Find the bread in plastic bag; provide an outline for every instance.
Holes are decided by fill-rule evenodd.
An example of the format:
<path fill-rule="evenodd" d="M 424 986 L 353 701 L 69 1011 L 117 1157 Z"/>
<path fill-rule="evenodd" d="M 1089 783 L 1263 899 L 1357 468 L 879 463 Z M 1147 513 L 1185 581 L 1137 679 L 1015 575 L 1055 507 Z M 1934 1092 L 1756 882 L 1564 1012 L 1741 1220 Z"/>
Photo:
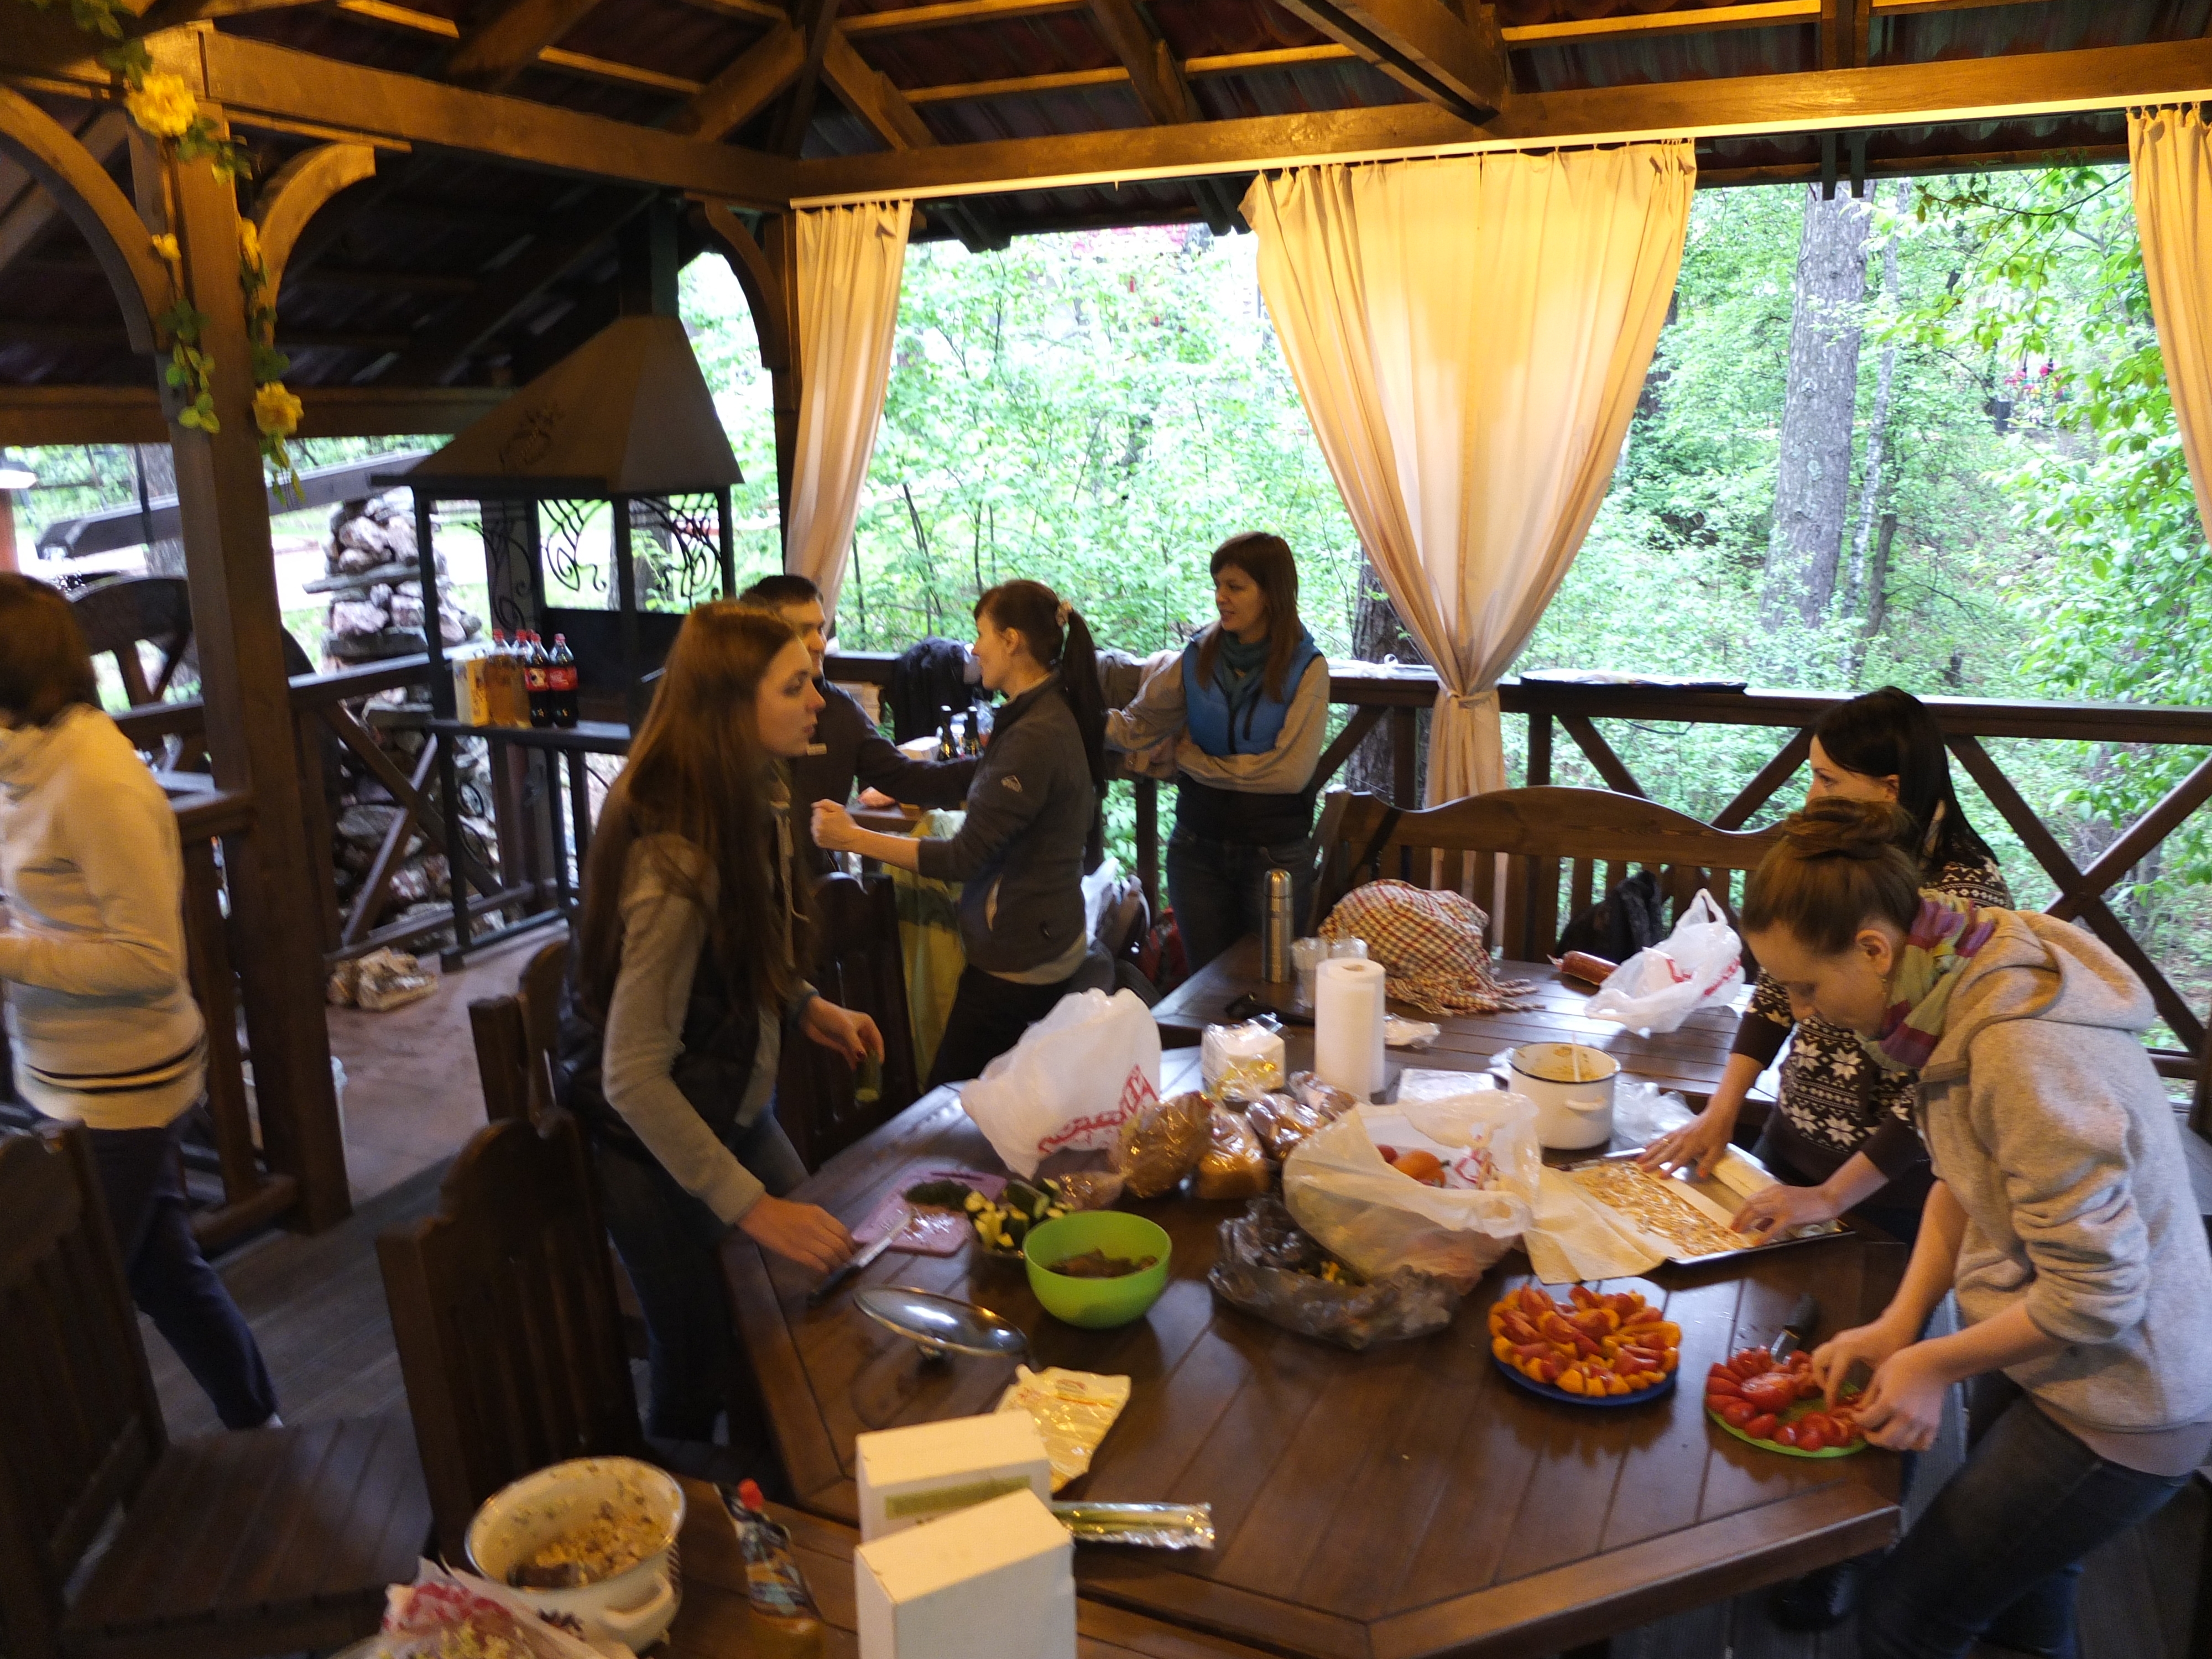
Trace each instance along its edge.
<path fill-rule="evenodd" d="M 1366 1278 L 1407 1267 L 1447 1279 L 1464 1294 L 1532 1224 L 1540 1157 L 1534 1130 L 1534 1105 L 1522 1096 L 1486 1089 L 1441 1099 L 1408 1102 L 1396 1107 L 1361 1106 L 1309 1139 L 1290 1155 L 1283 1169 L 1284 1200 L 1293 1218 L 1320 1243 Z M 1454 1151 L 1486 1146 L 1496 1172 L 1492 1187 L 1479 1189 L 1428 1187 L 1391 1168 L 1377 1150 L 1377 1140 L 1403 1146 L 1408 1132 L 1432 1143 L 1448 1163 Z"/>
<path fill-rule="evenodd" d="M 1258 1135 L 1244 1116 L 1223 1106 L 1216 1106 L 1209 1115 L 1209 1145 L 1199 1160 L 1194 1186 L 1199 1199 L 1214 1200 L 1255 1197 L 1268 1191 L 1273 1182 L 1273 1170 Z"/>
<path fill-rule="evenodd" d="M 1189 1091 L 1152 1104 L 1123 1123 L 1116 1156 L 1116 1170 L 1125 1177 L 1127 1193 L 1138 1198 L 1149 1198 L 1170 1190 L 1195 1168 L 1208 1143 L 1208 1121 L 1212 1105 L 1201 1092 Z"/>
<path fill-rule="evenodd" d="M 1218 1256 L 1208 1281 L 1221 1299 L 1286 1329 L 1357 1351 L 1378 1342 L 1422 1337 L 1450 1325 L 1461 1296 L 1449 1282 L 1410 1268 L 1401 1268 L 1369 1282 L 1321 1277 L 1333 1261 L 1328 1252 L 1299 1229 L 1279 1197 L 1270 1194 L 1254 1199 L 1244 1214 L 1221 1223 Z"/>
<path fill-rule="evenodd" d="M 1246 1121 L 1257 1135 L 1267 1156 L 1280 1162 L 1306 1139 L 1321 1130 L 1328 1121 L 1324 1114 L 1296 1097 L 1282 1093 L 1270 1093 L 1252 1103 L 1245 1111 Z"/>
<path fill-rule="evenodd" d="M 1288 1091 L 1309 1106 L 1322 1113 L 1325 1120 L 1332 1121 L 1349 1111 L 1358 1103 L 1357 1097 L 1346 1090 L 1323 1081 L 1313 1071 L 1303 1071 L 1292 1074 L 1289 1080 Z"/>

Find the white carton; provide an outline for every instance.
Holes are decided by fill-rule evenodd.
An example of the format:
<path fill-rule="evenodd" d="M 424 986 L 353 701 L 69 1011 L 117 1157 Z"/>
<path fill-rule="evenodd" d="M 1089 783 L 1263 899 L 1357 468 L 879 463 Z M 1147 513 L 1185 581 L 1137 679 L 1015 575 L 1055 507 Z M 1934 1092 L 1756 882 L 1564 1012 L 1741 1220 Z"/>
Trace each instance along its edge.
<path fill-rule="evenodd" d="M 1025 1487 L 1042 1501 L 1050 1497 L 1050 1463 L 1041 1434 L 1027 1413 L 991 1413 L 860 1434 L 856 1438 L 861 1537 L 869 1541 Z"/>
<path fill-rule="evenodd" d="M 985 1651 L 994 1659 L 1073 1659 L 1077 1647 L 1072 1538 L 1040 1498 L 1027 1491 L 1017 1491 L 859 1547 L 854 1555 L 860 1659 L 967 1659 Z"/>

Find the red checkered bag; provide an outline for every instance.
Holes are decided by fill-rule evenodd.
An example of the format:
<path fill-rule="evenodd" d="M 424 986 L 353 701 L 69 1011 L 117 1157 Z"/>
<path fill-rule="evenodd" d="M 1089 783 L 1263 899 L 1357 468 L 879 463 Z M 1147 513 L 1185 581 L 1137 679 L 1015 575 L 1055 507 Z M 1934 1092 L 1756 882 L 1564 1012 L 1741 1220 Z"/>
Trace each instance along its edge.
<path fill-rule="evenodd" d="M 1319 931 L 1324 939 L 1364 939 L 1370 958 L 1384 965 L 1389 996 L 1435 1013 L 1487 1013 L 1531 1007 L 1532 982 L 1497 979 L 1484 939 L 1488 920 L 1485 912 L 1456 891 L 1424 890 L 1398 880 L 1378 880 L 1357 888 L 1339 902 Z"/>

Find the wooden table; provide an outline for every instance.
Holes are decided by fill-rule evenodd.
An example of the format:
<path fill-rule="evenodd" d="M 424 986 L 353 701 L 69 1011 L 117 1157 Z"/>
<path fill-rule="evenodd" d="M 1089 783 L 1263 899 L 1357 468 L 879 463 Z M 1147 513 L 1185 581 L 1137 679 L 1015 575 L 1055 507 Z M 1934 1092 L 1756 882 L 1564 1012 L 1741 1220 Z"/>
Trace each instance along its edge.
<path fill-rule="evenodd" d="M 757 1650 L 750 1626 L 744 1563 L 723 1504 L 711 1485 L 681 1476 L 688 1506 L 679 1542 L 684 1601 L 662 1652 L 675 1659 L 750 1659 Z M 854 1528 L 771 1504 L 770 1514 L 792 1531 L 794 1555 L 823 1616 L 830 1659 L 846 1659 L 858 1653 L 852 1556 L 860 1539 Z M 1230 1642 L 1173 1626 L 1089 1598 L 1078 1599 L 1078 1653 L 1081 1659 L 1267 1659 L 1264 1656 Z M 975 1644 L 976 1659 L 986 1659 L 992 1649 L 986 1634 Z"/>
<path fill-rule="evenodd" d="M 1580 1408 L 1532 1398 L 1504 1381 L 1487 1352 L 1486 1307 L 1526 1273 L 1516 1252 L 1477 1288 L 1446 1332 L 1356 1354 L 1298 1337 L 1214 1301 L 1206 1283 L 1219 1224 L 1243 1206 L 1174 1196 L 1129 1206 L 1163 1224 L 1174 1242 L 1169 1290 L 1142 1322 L 1117 1331 L 1081 1332 L 1042 1315 L 1017 1265 L 886 1254 L 855 1282 L 903 1285 L 977 1300 L 1029 1333 L 1032 1361 L 1131 1376 L 1133 1395 L 1077 1494 L 1103 1499 L 1206 1501 L 1213 1506 L 1218 1548 L 1185 1554 L 1092 1547 L 1077 1554 L 1080 1592 L 1171 1625 L 1317 1659 L 1546 1655 L 1879 1547 L 1895 1533 L 1898 1461 L 1884 1451 L 1815 1462 L 1754 1450 L 1709 1426 L 1698 1384 L 1710 1363 L 1773 1334 L 1801 1291 L 1817 1293 L 1823 1335 L 1877 1313 L 1903 1272 L 1903 1247 L 1852 1237 L 1634 1282 L 1683 1326 L 1681 1390 L 1636 1408 Z M 1009 1362 L 955 1358 L 933 1364 L 854 1311 L 848 1291 L 807 1310 L 811 1277 L 734 1237 L 725 1257 L 743 1334 L 801 1506 L 848 1524 L 856 1518 L 853 1438 L 860 1431 L 991 1410 L 1012 1372 Z M 948 1091 L 937 1091 L 838 1157 L 795 1194 L 856 1223 L 923 1166 L 1002 1167 Z M 1180 1081 L 1196 1058 L 1186 1049 L 1169 1057 Z"/>
<path fill-rule="evenodd" d="M 1393 1000 L 1389 1009 L 1411 1018 L 1434 1020 L 1444 1029 L 1434 1045 L 1425 1051 L 1392 1049 L 1392 1060 L 1437 1069 L 1483 1070 L 1500 1051 L 1525 1042 L 1571 1039 L 1610 1054 L 1631 1073 L 1692 1097 L 1692 1105 L 1699 1105 L 1720 1079 L 1728 1060 L 1740 1015 L 1735 1007 L 1714 1007 L 1694 1012 L 1678 1031 L 1644 1037 L 1609 1020 L 1590 1018 L 1580 1013 L 1592 988 L 1565 978 L 1549 964 L 1500 961 L 1494 964 L 1498 979 L 1531 981 L 1534 1009 L 1520 1012 L 1438 1016 Z M 1289 1007 L 1295 986 L 1261 979 L 1259 937 L 1249 934 L 1187 981 L 1153 1009 L 1164 1045 L 1174 1047 L 1197 1045 L 1206 1024 L 1228 1022 L 1230 1004 L 1248 992 L 1276 1006 Z"/>

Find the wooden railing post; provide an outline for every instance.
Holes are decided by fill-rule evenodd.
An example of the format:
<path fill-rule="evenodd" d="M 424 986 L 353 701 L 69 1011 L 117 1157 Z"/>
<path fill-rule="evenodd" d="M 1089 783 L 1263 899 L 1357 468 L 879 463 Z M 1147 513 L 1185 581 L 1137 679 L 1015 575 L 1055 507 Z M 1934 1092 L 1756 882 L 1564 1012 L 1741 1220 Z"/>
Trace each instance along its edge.
<path fill-rule="evenodd" d="M 1146 776 L 1133 780 L 1135 810 L 1135 835 L 1137 844 L 1138 874 L 1149 913 L 1157 917 L 1160 908 L 1158 805 L 1158 782 Z"/>

